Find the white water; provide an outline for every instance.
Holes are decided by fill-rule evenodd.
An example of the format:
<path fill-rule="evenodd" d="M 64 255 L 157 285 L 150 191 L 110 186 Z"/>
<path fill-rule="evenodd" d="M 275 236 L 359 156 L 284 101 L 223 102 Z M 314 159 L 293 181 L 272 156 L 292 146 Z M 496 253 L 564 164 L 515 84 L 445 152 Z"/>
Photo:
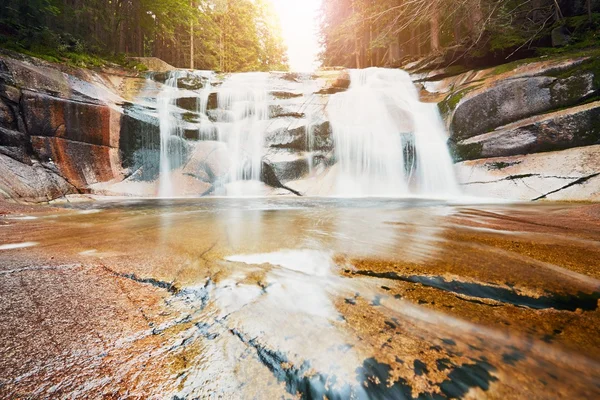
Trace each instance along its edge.
<path fill-rule="evenodd" d="M 158 112 L 160 120 L 160 172 L 159 197 L 172 197 L 179 192 L 174 186 L 172 170 L 184 164 L 182 149 L 184 123 L 181 117 L 177 118 L 177 97 L 197 96 L 197 127 L 200 140 L 218 140 L 227 144 L 226 159 L 220 161 L 228 172 L 215 186 L 215 194 L 234 196 L 260 196 L 266 193 L 261 178 L 263 160 L 270 146 L 265 141 L 266 132 L 274 121 L 269 117 L 270 105 L 292 107 L 296 105 L 306 124 L 306 147 L 304 151 L 308 165 L 308 177 L 317 182 L 325 167 L 321 165 L 318 171 L 314 170 L 314 154 L 327 157 L 324 152 L 315 151 L 315 127 L 328 117 L 331 125 L 336 164 L 334 168 L 335 186 L 324 194 L 346 197 L 362 197 L 367 196 L 398 197 L 415 196 L 448 198 L 459 195 L 452 162 L 446 143 L 447 135 L 436 105 L 420 103 L 418 93 L 408 73 L 393 69 L 370 68 L 350 71 L 351 83 L 349 90 L 330 96 L 328 106 L 323 110 L 326 98 L 314 93 L 320 89 L 316 79 L 296 80 L 297 90 L 303 94 L 303 101 L 275 99 L 268 92 L 280 90 L 281 84 L 268 73 L 246 73 L 229 75 L 220 86 L 210 84 L 216 75 L 209 71 L 171 71 L 158 100 Z M 177 88 L 178 79 L 190 74 L 200 76 L 205 82 L 204 88 L 196 91 L 182 91 Z M 209 110 L 208 105 L 211 92 L 217 95 L 217 109 Z"/>
<path fill-rule="evenodd" d="M 453 170 L 453 164 L 446 145 L 447 136 L 435 104 L 420 103 L 418 93 L 408 73 L 394 69 L 371 68 L 364 70 L 351 70 L 351 86 L 347 91 L 333 95 L 327 108 L 334 136 L 338 173 L 335 195 L 352 197 L 371 196 L 408 196 L 415 195 L 449 197 L 459 193 Z"/>
<path fill-rule="evenodd" d="M 227 122 L 217 123 L 219 140 L 228 143 L 230 160 L 229 182 L 226 194 L 236 196 L 254 196 L 262 194 L 261 172 L 264 153 L 264 134 L 269 123 L 269 113 L 267 87 L 268 73 L 245 73 L 233 75 L 225 81 L 218 91 L 218 108 L 224 111 Z"/>
<path fill-rule="evenodd" d="M 172 161 L 171 163 L 173 149 L 170 143 L 172 135 L 181 136 L 181 127 L 171 114 L 171 108 L 173 108 L 176 101 L 177 85 L 177 81 L 184 73 L 184 71 L 173 71 L 169 73 L 163 89 L 158 97 L 157 108 L 160 125 L 160 165 L 159 188 L 159 197 L 172 197 L 174 193 L 171 177 Z"/>

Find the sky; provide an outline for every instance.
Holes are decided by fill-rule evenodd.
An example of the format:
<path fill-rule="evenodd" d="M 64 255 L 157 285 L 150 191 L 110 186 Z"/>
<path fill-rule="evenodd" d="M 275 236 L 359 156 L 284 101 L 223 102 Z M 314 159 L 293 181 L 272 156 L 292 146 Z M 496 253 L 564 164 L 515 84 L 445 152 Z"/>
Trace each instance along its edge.
<path fill-rule="evenodd" d="M 320 65 L 316 58 L 319 52 L 318 31 L 318 10 L 320 6 L 321 0 L 271 0 L 275 7 L 281 21 L 283 37 L 288 47 L 289 64 L 292 71 L 303 72 L 310 72 L 315 70 Z"/>

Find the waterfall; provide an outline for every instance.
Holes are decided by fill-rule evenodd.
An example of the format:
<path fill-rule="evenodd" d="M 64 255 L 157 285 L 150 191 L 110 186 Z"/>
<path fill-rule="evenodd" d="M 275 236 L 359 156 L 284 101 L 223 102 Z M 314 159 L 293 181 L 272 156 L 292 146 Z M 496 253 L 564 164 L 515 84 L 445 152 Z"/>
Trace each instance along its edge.
<path fill-rule="evenodd" d="M 264 151 L 264 134 L 269 123 L 269 109 L 267 87 L 269 73 L 244 73 L 233 75 L 225 81 L 218 91 L 218 107 L 223 113 L 224 122 L 217 123 L 219 140 L 228 143 L 230 159 L 229 184 L 227 188 L 227 194 L 237 196 L 252 196 L 262 194 L 261 174 Z"/>
<path fill-rule="evenodd" d="M 334 138 L 338 172 L 335 195 L 352 197 L 369 196 L 435 196 L 446 197 L 458 194 L 458 187 L 453 170 L 453 164 L 446 145 L 447 136 L 435 104 L 420 103 L 418 93 L 408 73 L 394 69 L 370 68 L 350 71 L 351 84 L 348 90 L 332 96 L 327 107 Z"/>
<path fill-rule="evenodd" d="M 419 94 L 408 73 L 393 69 L 370 68 L 350 71 L 350 88 L 332 95 L 322 89 L 328 85 L 327 78 L 311 75 L 302 76 L 260 72 L 233 74 L 223 77 L 209 71 L 173 71 L 168 74 L 157 100 L 160 134 L 160 169 L 158 195 L 162 197 L 210 193 L 232 196 L 261 196 L 286 187 L 307 195 L 404 197 L 408 196 L 449 197 L 459 194 L 452 163 L 446 144 L 447 135 L 436 105 L 419 102 Z M 272 185 L 270 190 L 263 180 Z"/>
<path fill-rule="evenodd" d="M 181 154 L 174 154 L 177 150 L 178 146 L 172 145 L 173 137 L 181 137 L 181 126 L 175 118 L 171 114 L 171 110 L 175 105 L 179 78 L 187 72 L 184 71 L 172 71 L 168 75 L 163 88 L 158 97 L 157 105 L 160 127 L 160 165 L 159 188 L 159 197 L 172 197 L 174 193 L 173 185 L 171 180 L 172 158 L 179 156 L 181 159 Z"/>

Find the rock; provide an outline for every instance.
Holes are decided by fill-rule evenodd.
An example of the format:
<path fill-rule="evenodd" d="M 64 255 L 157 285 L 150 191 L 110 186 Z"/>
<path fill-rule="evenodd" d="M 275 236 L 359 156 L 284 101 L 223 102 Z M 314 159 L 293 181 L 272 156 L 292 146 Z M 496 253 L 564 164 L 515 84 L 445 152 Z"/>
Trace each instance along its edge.
<path fill-rule="evenodd" d="M 309 164 L 312 160 L 305 154 L 300 154 L 293 152 L 282 150 L 271 150 L 265 157 L 264 159 L 271 167 L 279 182 L 284 183 L 290 181 L 297 180 L 308 174 L 309 170 Z"/>
<path fill-rule="evenodd" d="M 107 106 L 62 99 L 29 91 L 24 91 L 22 100 L 24 120 L 30 135 L 54 137 L 102 146 L 118 147 L 120 120 L 120 115 Z"/>
<path fill-rule="evenodd" d="M 333 147 L 333 142 L 331 129 L 329 121 L 323 120 L 316 121 L 311 123 L 305 119 L 286 118 L 282 118 L 273 121 L 270 125 L 265 135 L 265 139 L 270 147 L 299 151 L 305 151 L 309 149 L 307 133 L 310 128 L 313 134 L 313 142 L 310 148 L 315 151 L 330 151 Z"/>
<path fill-rule="evenodd" d="M 204 82 L 202 78 L 198 76 L 192 74 L 188 74 L 188 75 L 177 80 L 177 84 L 178 88 L 182 89 L 191 90 L 201 90 L 204 86 Z"/>
<path fill-rule="evenodd" d="M 156 57 L 130 57 L 129 60 L 133 61 L 140 64 L 145 65 L 149 71 L 162 72 L 166 72 L 177 69 L 164 61 Z"/>
<path fill-rule="evenodd" d="M 21 95 L 21 91 L 18 89 L 12 86 L 8 85 L 0 84 L 0 97 L 2 97 L 7 100 L 14 103 L 19 103 L 20 101 Z"/>
<path fill-rule="evenodd" d="M 506 126 L 499 128 L 492 132 L 467 139 L 456 143 L 450 142 L 456 160 L 464 160 L 508 156 L 566 149 L 574 147 L 600 144 L 600 101 L 589 104 L 531 118 Z"/>
<path fill-rule="evenodd" d="M 84 189 L 93 184 L 111 180 L 121 178 L 121 165 L 118 149 L 105 146 L 72 141 L 56 137 L 49 137 L 31 136 L 33 149 L 42 162 L 54 164 L 62 176 L 71 184 L 80 189 Z"/>
<path fill-rule="evenodd" d="M 269 107 L 269 116 L 271 119 L 276 118 L 283 118 L 287 117 L 296 118 L 305 118 L 305 113 L 299 111 L 300 108 L 302 108 L 302 105 L 296 106 L 298 105 L 291 105 L 270 104 Z"/>
<path fill-rule="evenodd" d="M 209 94 L 207 105 L 207 110 L 214 110 L 218 108 L 218 93 L 214 92 L 213 92 Z"/>
<path fill-rule="evenodd" d="M 499 82 L 493 86 L 475 90 L 468 93 L 459 101 L 451 118 L 451 125 L 452 137 L 457 141 L 488 132 L 498 127 L 544 112 L 572 105 L 594 92 L 593 73 L 585 73 L 580 75 L 563 78 L 556 78 L 546 76 L 514 79 Z"/>
<path fill-rule="evenodd" d="M 59 69 L 35 65 L 11 59 L 2 58 L 9 72 L 13 86 L 20 88 L 33 88 L 37 91 L 48 93 L 57 96 L 68 98 L 72 92 L 70 88 L 69 83 L 65 75 Z"/>
<path fill-rule="evenodd" d="M 597 177 L 600 172 L 600 145 L 594 145 L 551 152 L 467 161 L 456 164 L 457 177 L 463 188 L 465 194 L 477 196 L 517 200 L 553 199 L 570 200 L 600 200 L 600 187 L 593 186 L 600 183 Z M 581 195 L 577 192 L 577 187 L 585 187 L 585 191 Z"/>
<path fill-rule="evenodd" d="M 9 129 L 13 129 L 17 128 L 17 121 L 14 114 L 13 109 L 0 98 L 0 127 Z"/>
<path fill-rule="evenodd" d="M 335 78 L 327 83 L 323 88 L 315 93 L 322 95 L 330 95 L 341 92 L 346 91 L 350 87 L 351 81 L 350 75 L 347 70 L 343 70 L 336 73 Z"/>
<path fill-rule="evenodd" d="M 184 166 L 182 171 L 184 175 L 192 176 L 202 181 L 207 182 L 212 184 L 225 181 L 231 167 L 231 161 L 228 150 L 227 144 L 215 141 L 206 141 L 195 144 L 191 153 L 188 161 Z"/>
<path fill-rule="evenodd" d="M 31 151 L 31 145 L 27 136 L 27 135 L 21 132 L 5 129 L 0 127 L 0 153 L 1 153 L 23 163 L 30 164 L 29 152 Z"/>
<path fill-rule="evenodd" d="M 277 91 L 273 91 L 269 93 L 272 96 L 276 99 L 288 99 L 301 97 L 304 95 L 301 93 L 293 92 Z"/>
<path fill-rule="evenodd" d="M 176 103 L 178 107 L 194 112 L 197 112 L 198 108 L 198 98 L 196 97 L 181 97 L 176 100 Z"/>
<path fill-rule="evenodd" d="M 37 163 L 30 165 L 19 162 L 0 153 L 0 191 L 10 198 L 22 201 L 35 202 L 46 202 L 70 194 L 78 193 L 76 189 L 61 177 L 44 168 L 41 164 Z"/>
<path fill-rule="evenodd" d="M 559 26 L 561 27 L 554 28 L 551 33 L 552 47 L 560 47 L 568 45 L 570 41 L 571 36 L 568 30 L 565 26 Z"/>

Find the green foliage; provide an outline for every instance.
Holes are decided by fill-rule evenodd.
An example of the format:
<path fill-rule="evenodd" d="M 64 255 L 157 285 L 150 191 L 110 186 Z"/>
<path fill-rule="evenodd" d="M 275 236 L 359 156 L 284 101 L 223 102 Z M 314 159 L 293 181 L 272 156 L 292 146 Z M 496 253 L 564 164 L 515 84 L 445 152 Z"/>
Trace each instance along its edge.
<path fill-rule="evenodd" d="M 65 62 L 75 66 L 97 67 L 116 60 L 120 64 L 140 68 L 127 62 L 125 56 L 156 56 L 178 67 L 190 67 L 190 45 L 193 41 L 194 66 L 198 68 L 231 71 L 287 69 L 286 51 L 269 3 L 264 0 L 26 0 L 3 0 L 0 7 L 0 46 L 57 62 Z"/>

